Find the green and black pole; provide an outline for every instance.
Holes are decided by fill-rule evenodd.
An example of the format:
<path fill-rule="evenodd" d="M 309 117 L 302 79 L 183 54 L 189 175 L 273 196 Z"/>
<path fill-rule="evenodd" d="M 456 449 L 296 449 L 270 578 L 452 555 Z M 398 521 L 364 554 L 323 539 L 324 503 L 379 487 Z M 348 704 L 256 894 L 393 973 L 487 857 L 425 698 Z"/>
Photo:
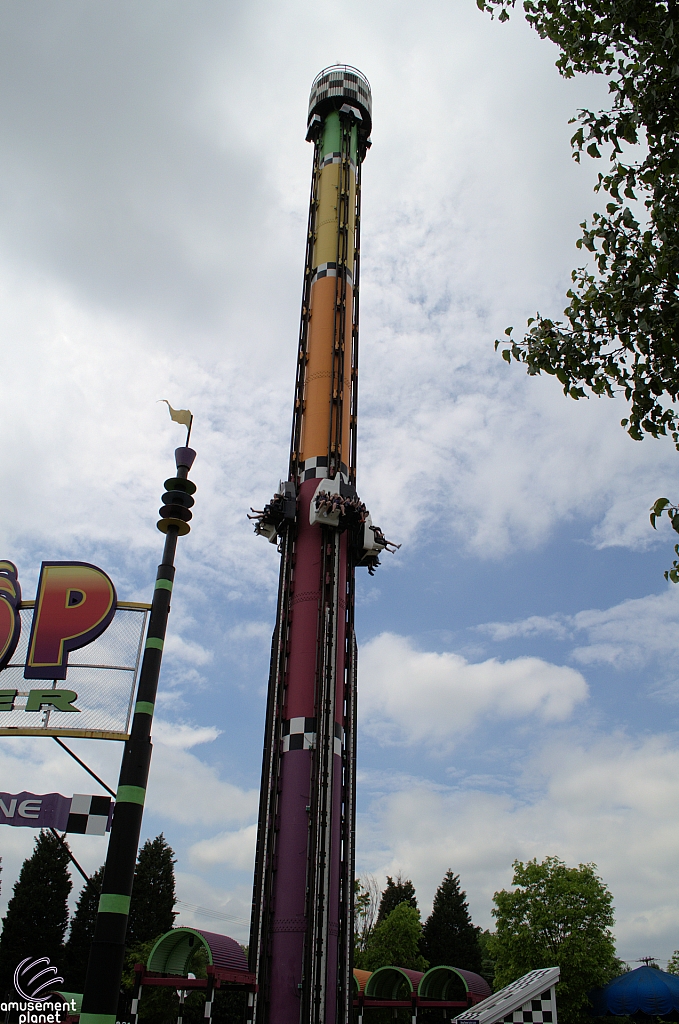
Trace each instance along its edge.
<path fill-rule="evenodd" d="M 187 477 L 196 455 L 190 447 L 176 449 L 177 476 L 166 481 L 158 527 L 166 536 L 162 560 L 158 569 L 130 736 L 124 750 L 93 942 L 91 947 L 80 1018 L 81 1024 L 116 1024 L 125 949 L 125 942 L 138 846 L 152 750 L 151 729 L 175 570 L 174 561 L 178 536 L 188 534 L 195 486 Z"/>

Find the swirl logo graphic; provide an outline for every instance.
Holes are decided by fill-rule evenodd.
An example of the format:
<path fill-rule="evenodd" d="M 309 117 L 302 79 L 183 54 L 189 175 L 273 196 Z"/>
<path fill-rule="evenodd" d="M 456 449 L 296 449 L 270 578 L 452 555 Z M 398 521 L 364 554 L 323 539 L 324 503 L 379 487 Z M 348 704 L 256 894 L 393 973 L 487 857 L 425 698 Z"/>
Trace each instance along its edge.
<path fill-rule="evenodd" d="M 64 978 L 57 975 L 57 968 L 51 965 L 50 959 L 46 957 L 35 959 L 28 957 L 19 963 L 14 972 L 14 984 L 17 994 L 26 1001 L 40 1002 L 50 999 L 51 993 L 42 994 L 46 988 L 53 989 L 56 984 L 64 982 Z M 41 968 L 41 964 L 46 966 Z"/>
<path fill-rule="evenodd" d="M 18 609 L 21 601 L 21 590 L 17 576 L 17 568 L 12 562 L 5 560 L 0 560 L 0 669 L 4 668 L 9 661 L 17 646 L 19 640 L 21 628 L 21 621 Z"/>

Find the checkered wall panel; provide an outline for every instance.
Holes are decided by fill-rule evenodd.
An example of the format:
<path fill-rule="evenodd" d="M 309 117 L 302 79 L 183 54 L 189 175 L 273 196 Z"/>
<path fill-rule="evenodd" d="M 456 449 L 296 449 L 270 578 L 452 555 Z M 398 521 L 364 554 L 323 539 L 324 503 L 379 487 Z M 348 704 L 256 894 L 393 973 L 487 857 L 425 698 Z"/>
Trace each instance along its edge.
<path fill-rule="evenodd" d="M 102 836 L 106 834 L 111 804 L 111 797 L 96 796 L 80 794 L 75 794 L 72 799 L 66 830 L 67 833 L 98 835 Z"/>
<path fill-rule="evenodd" d="M 525 1003 L 518 1009 L 507 1015 L 503 1019 L 504 1024 L 556 1024 L 556 1014 L 554 1008 L 554 989 L 551 988 L 539 996 Z"/>

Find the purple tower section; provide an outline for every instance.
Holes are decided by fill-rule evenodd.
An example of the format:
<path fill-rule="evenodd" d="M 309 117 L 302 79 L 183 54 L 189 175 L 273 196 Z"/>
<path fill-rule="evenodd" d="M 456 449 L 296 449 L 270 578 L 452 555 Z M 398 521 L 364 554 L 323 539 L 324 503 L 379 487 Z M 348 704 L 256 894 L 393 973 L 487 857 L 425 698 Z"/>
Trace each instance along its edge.
<path fill-rule="evenodd" d="M 318 526 L 309 524 L 310 501 L 318 482 L 314 479 L 302 484 L 299 491 L 295 565 L 292 585 L 287 684 L 283 712 L 276 848 L 276 869 L 271 912 L 270 1021 L 299 1022 L 303 963 L 308 925 L 307 887 L 310 822 L 316 794 L 311 790 L 315 784 L 314 755 L 317 748 L 317 677 L 319 613 L 323 597 L 327 542 Z M 342 842 L 342 739 L 344 732 L 344 697 L 346 650 L 346 588 L 347 566 L 346 537 L 340 537 L 339 590 L 343 598 L 338 603 L 335 679 L 332 757 L 332 795 L 329 812 L 329 847 L 324 854 L 328 861 L 327 926 L 329 938 L 327 953 L 327 991 L 325 1015 L 326 1024 L 336 1024 L 339 919 L 340 858 Z"/>

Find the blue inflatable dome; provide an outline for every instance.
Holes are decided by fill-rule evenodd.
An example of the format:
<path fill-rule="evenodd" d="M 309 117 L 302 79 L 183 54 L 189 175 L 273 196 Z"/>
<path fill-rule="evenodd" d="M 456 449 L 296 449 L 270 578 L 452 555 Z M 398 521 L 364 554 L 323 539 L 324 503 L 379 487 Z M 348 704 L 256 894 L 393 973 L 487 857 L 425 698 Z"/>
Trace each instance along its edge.
<path fill-rule="evenodd" d="M 662 1016 L 679 1012 L 679 977 L 647 966 L 642 966 L 615 979 L 602 988 L 593 990 L 589 995 L 592 1006 L 591 1014 L 596 1017 L 613 1015 L 618 1016 L 628 1016 L 638 1012 L 653 1016 Z"/>

